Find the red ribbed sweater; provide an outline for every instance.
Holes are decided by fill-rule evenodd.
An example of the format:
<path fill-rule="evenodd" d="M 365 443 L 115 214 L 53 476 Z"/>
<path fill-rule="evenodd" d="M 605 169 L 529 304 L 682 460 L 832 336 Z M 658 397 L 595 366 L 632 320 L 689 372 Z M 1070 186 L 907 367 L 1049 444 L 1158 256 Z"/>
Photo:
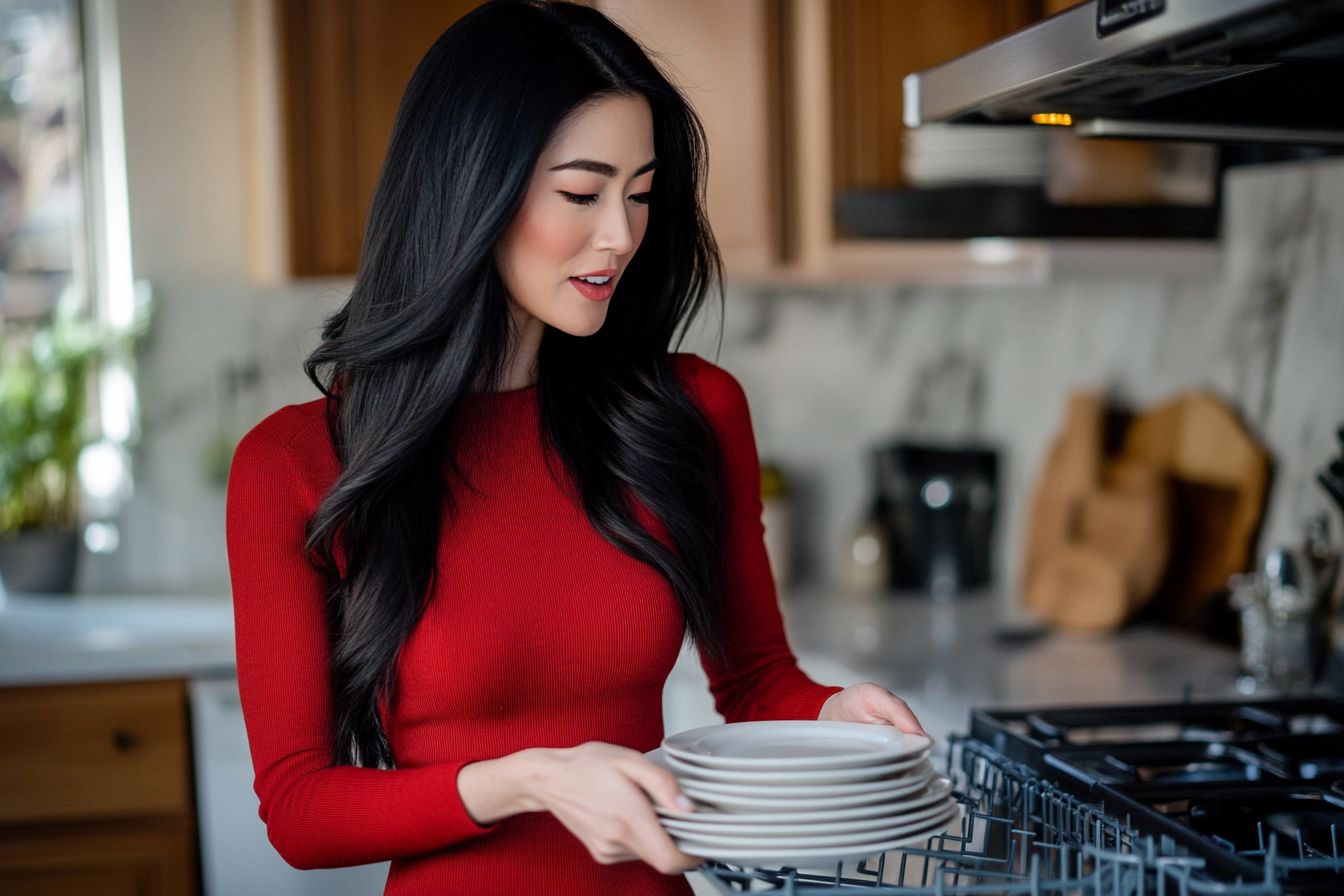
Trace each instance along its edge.
<path fill-rule="evenodd" d="M 236 619 L 238 676 L 263 818 L 277 851 L 296 868 L 331 867 L 392 860 L 387 894 L 683 894 L 689 891 L 681 877 L 665 877 L 640 861 L 601 867 L 560 823 L 547 813 L 519 815 L 482 829 L 465 812 L 455 784 L 461 766 L 534 746 L 566 747 L 599 740 L 647 752 L 662 740 L 661 691 L 683 640 L 683 618 L 669 586 L 654 570 L 620 552 L 598 534 L 564 485 L 555 480 L 542 451 L 536 389 L 470 397 L 464 412 L 470 433 L 459 459 L 472 489 L 455 489 L 455 512 L 443 530 L 435 590 L 398 660 L 399 692 L 383 718 L 398 763 L 395 771 L 331 766 L 330 703 L 324 579 L 305 559 L 303 526 L 339 472 L 319 401 L 285 408 L 260 423 L 239 445 L 230 475 L 227 530 Z M 801 674 L 787 645 L 763 546 L 758 463 L 745 396 L 731 375 L 693 356 L 678 355 L 674 367 L 718 434 L 728 476 L 729 531 L 724 547 L 730 579 L 727 629 L 731 668 L 705 663 L 718 709 L 729 720 L 814 718 L 831 692 Z"/>

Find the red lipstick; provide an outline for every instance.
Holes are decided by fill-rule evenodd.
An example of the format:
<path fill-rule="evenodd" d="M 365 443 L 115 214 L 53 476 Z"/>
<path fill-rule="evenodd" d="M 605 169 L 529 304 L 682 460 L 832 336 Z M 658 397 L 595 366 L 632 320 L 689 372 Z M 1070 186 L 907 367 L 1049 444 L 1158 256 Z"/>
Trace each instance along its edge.
<path fill-rule="evenodd" d="M 592 301 L 606 301 L 614 291 L 618 271 L 614 269 L 606 270 L 592 272 L 568 278 L 575 289 L 583 296 Z"/>

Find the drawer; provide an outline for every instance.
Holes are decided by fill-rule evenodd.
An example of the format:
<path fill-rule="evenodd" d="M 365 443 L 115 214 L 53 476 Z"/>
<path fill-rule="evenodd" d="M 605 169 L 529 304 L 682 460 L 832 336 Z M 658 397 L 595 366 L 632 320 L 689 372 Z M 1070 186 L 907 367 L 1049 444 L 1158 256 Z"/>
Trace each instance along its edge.
<path fill-rule="evenodd" d="M 0 688 L 0 824 L 135 815 L 175 814 L 192 811 L 186 687 L 183 680 L 43 687 Z"/>

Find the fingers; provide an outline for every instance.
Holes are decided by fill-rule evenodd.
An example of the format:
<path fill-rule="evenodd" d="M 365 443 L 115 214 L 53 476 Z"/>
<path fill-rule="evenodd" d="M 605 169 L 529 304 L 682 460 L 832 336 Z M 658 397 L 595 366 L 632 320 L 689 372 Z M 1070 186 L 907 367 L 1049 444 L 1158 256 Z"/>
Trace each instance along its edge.
<path fill-rule="evenodd" d="M 888 700 L 886 717 L 893 725 L 903 732 L 927 737 L 929 736 L 913 712 L 904 700 L 887 691 Z"/>
<path fill-rule="evenodd" d="M 907 733 L 929 737 L 907 703 L 883 687 L 871 682 L 864 682 L 850 687 L 828 698 L 819 717 L 825 720 L 848 721 L 865 723 L 890 724 Z"/>
<path fill-rule="evenodd" d="M 638 754 L 630 756 L 629 762 L 623 765 L 623 771 L 660 807 L 669 812 L 680 814 L 686 814 L 694 811 L 694 803 L 683 794 L 675 777 L 671 772 Z"/>
<path fill-rule="evenodd" d="M 867 709 L 879 720 L 893 725 L 903 732 L 927 737 L 927 734 L 913 712 L 905 701 L 879 685 L 870 682 L 854 686 L 856 693 L 867 705 Z"/>
<path fill-rule="evenodd" d="M 694 803 L 683 794 L 674 774 L 636 753 L 621 769 L 659 806 L 670 813 L 687 814 L 694 810 Z M 702 863 L 701 859 L 682 852 L 677 848 L 652 811 L 648 813 L 648 824 L 640 824 L 636 830 L 638 853 L 646 862 L 664 874 L 672 874 L 694 869 Z"/>
<path fill-rule="evenodd" d="M 565 763 L 551 770 L 545 807 L 585 845 L 595 861 L 607 865 L 639 858 L 664 874 L 673 874 L 699 867 L 701 860 L 680 851 L 660 823 L 649 800 L 672 812 L 685 813 L 694 808 L 681 792 L 674 776 L 636 751 L 607 744 L 593 743 L 554 752 Z"/>
<path fill-rule="evenodd" d="M 662 873 L 673 874 L 691 870 L 699 866 L 702 860 L 696 857 L 681 852 L 664 829 L 653 818 L 651 827 L 642 827 L 635 833 L 636 841 L 633 845 L 640 858 Z"/>

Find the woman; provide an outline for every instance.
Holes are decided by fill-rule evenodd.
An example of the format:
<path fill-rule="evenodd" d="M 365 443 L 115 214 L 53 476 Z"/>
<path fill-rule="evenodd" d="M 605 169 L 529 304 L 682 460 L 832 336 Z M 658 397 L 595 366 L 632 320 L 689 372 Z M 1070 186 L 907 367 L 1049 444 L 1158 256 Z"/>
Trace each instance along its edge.
<path fill-rule="evenodd" d="M 355 287 L 306 366 L 326 399 L 282 410 L 261 423 L 238 448 L 230 481 L 228 535 L 235 596 L 239 679 L 264 819 L 277 850 L 298 868 L 393 860 L 387 893 L 501 892 L 686 893 L 680 872 L 698 861 L 679 852 L 658 824 L 649 800 L 672 812 L 691 811 L 674 778 L 642 756 L 662 739 L 660 692 L 686 633 L 698 644 L 720 709 L 728 719 L 817 718 L 889 723 L 920 731 L 908 707 L 876 685 L 823 689 L 798 671 L 784 637 L 761 539 L 758 465 L 743 393 L 728 374 L 691 356 L 668 354 L 678 330 L 696 311 L 718 273 L 718 257 L 701 208 L 704 138 L 690 107 L 628 36 L 593 9 L 534 0 L 490 3 L 465 17 L 440 38 L 417 69 L 404 95 L 373 204 Z"/>

